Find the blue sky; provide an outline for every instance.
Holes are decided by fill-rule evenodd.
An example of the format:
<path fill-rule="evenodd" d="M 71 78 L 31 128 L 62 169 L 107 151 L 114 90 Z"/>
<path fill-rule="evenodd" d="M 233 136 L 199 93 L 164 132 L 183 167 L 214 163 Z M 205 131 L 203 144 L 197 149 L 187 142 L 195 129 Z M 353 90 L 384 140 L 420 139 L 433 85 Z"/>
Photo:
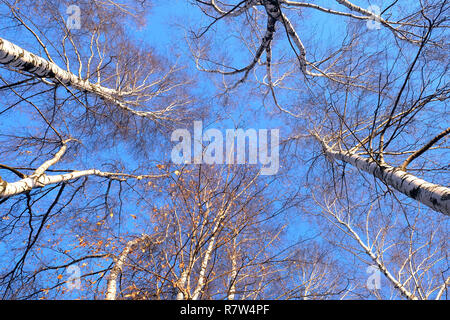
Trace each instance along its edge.
<path fill-rule="evenodd" d="M 154 48 L 156 53 L 166 58 L 169 64 L 176 63 L 184 67 L 187 74 L 198 82 L 192 91 L 199 96 L 197 107 L 208 106 L 217 114 L 222 116 L 219 120 L 213 119 L 209 127 L 221 129 L 234 128 L 236 124 L 243 129 L 279 128 L 282 139 L 292 134 L 292 130 L 282 119 L 270 116 L 277 112 L 270 101 L 265 107 L 260 98 L 252 93 L 252 84 L 243 85 L 236 99 L 231 99 L 232 105 L 227 105 L 219 96 L 214 83 L 219 81 L 217 76 L 199 72 L 196 68 L 188 46 L 187 36 L 190 28 L 198 29 L 209 22 L 199 9 L 184 0 L 174 0 L 172 1 L 156 1 L 150 12 L 145 26 L 137 28 L 130 24 L 129 29 L 129 36 Z M 312 10 L 304 10 L 309 25 L 304 30 L 304 40 L 306 44 L 317 42 L 323 44 L 315 51 L 307 54 L 320 56 L 326 49 L 339 46 L 343 40 L 342 31 L 345 25 L 346 18 L 326 14 Z M 82 163 L 88 168 L 92 166 L 101 166 L 119 159 L 131 170 L 139 168 L 139 161 L 133 157 L 131 148 L 123 143 L 119 143 L 104 152 L 96 153 L 84 150 Z M 210 31 L 214 34 L 212 47 L 229 56 L 239 67 L 248 63 L 249 53 L 242 50 L 242 46 L 236 39 L 224 34 L 228 27 L 221 22 Z M 304 238 L 316 235 L 320 232 L 309 223 L 296 208 L 290 211 L 286 240 L 297 241 L 300 236 Z M 0 117 L 0 126 L 8 125 L 8 130 L 26 133 L 32 119 L 25 106 L 21 105 L 20 118 L 13 113 L 9 116 Z M 292 53 L 285 36 L 281 34 L 275 41 L 274 56 Z M 138 213 L 144 217 L 148 208 L 146 203 L 138 204 L 132 201 L 124 204 L 124 214 Z M 378 50 L 384 35 L 389 32 L 373 30 L 366 34 L 373 40 L 374 47 L 367 48 L 368 53 Z M 121 227 L 123 232 L 141 233 L 147 227 L 139 226 L 140 217 L 136 220 L 126 219 L 127 223 Z M 292 168 L 297 172 L 296 183 L 303 184 L 309 167 L 299 165 Z M 170 149 L 158 149 L 148 162 L 153 163 L 155 159 L 162 158 L 168 162 L 170 158 Z M 30 155 L 24 154 L 20 156 L 5 158 L 1 161 L 11 164 L 30 159 Z M 283 95 L 280 101 L 287 104 L 303 103 L 301 97 L 294 98 L 290 95 Z M 7 36 L 20 44 L 30 42 L 28 38 L 11 33 Z M 281 194 L 286 192 L 285 180 L 281 179 L 277 184 L 275 190 Z M 67 160 L 54 168 L 63 167 L 78 166 L 81 162 Z M 334 9 L 341 8 L 335 1 L 316 1 Z M 0 242 L 0 257 L 6 257 L 8 246 Z M 54 237 L 58 237 L 58 232 L 63 234 L 69 231 L 62 228 L 54 233 Z M 312 145 L 306 145 L 304 150 L 312 153 Z M 2 171 L 2 176 L 12 179 L 12 175 Z M 301 188 L 301 194 L 307 194 L 308 190 L 306 186 Z M 387 1 L 373 1 L 382 7 Z M 112 190 L 117 193 L 119 185 L 115 184 Z M 364 190 L 356 190 L 354 194 L 364 194 Z M 138 197 L 129 192 L 129 200 Z M 68 297 L 76 298 L 78 293 L 74 292 Z M 159 200 L 155 200 L 154 205 L 160 205 Z M 7 72 L 2 70 L 0 75 L 4 76 Z M 296 83 L 302 83 L 301 79 L 295 79 Z M 65 239 L 69 242 L 73 241 L 72 237 Z M 106 188 L 104 184 L 96 188 Z M 405 54 L 414 54 L 413 50 Z M 283 159 L 290 163 L 292 159 Z M 365 269 L 361 269 L 361 273 L 365 274 Z M 26 48 L 33 52 L 33 48 Z M 44 206 L 49 204 L 44 201 Z M 398 68 L 403 67 L 399 63 Z M 192 124 L 188 129 L 192 130 Z M 42 159 L 37 159 L 37 163 Z"/>

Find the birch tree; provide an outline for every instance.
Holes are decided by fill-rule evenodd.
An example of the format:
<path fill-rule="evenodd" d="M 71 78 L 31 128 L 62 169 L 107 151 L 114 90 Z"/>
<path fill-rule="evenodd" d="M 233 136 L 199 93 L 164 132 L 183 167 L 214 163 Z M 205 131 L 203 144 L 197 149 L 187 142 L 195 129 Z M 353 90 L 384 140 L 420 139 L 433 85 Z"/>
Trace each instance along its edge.
<path fill-rule="evenodd" d="M 280 248 L 279 240 L 283 237 L 283 216 L 290 205 L 290 200 L 281 198 L 267 198 L 266 192 L 267 186 L 258 181 L 259 173 L 249 168 L 235 168 L 228 166 L 221 168 L 214 168 L 185 166 L 174 179 L 168 179 L 169 200 L 163 206 L 155 209 L 153 234 L 160 233 L 162 239 L 154 250 L 138 250 L 124 263 L 125 257 L 140 238 L 127 243 L 111 272 L 111 279 L 116 279 L 119 267 L 123 270 L 123 290 L 115 298 L 136 299 L 228 299 L 257 299 L 263 297 L 275 297 L 283 294 L 278 282 L 283 279 L 288 287 L 293 285 L 286 277 L 285 270 L 287 261 L 298 258 L 294 252 Z M 332 288 L 310 286 L 317 298 L 327 296 Z M 302 260 L 297 260 L 299 265 L 306 266 L 314 261 L 315 257 L 306 250 Z M 320 270 L 310 278 L 305 274 L 305 281 L 313 282 L 314 277 L 319 276 L 326 278 L 326 272 Z M 113 297 L 113 289 L 108 291 L 107 297 Z M 281 206 L 275 207 L 275 202 L 281 202 Z"/>
<path fill-rule="evenodd" d="M 447 249 L 445 217 L 430 221 L 429 225 L 424 225 L 422 221 L 423 217 L 420 213 L 398 217 L 394 208 L 383 214 L 377 214 L 375 202 L 367 203 L 345 199 L 345 195 L 335 198 L 325 194 L 318 194 L 314 196 L 317 206 L 315 212 L 318 220 L 329 226 L 323 229 L 328 238 L 336 246 L 343 248 L 344 254 L 349 254 L 348 261 L 353 256 L 356 260 L 362 279 L 359 285 L 370 292 L 369 296 L 373 296 L 378 299 L 395 299 L 402 298 L 410 300 L 445 299 L 448 291 L 449 276 L 446 272 L 447 264 L 445 253 Z M 365 291 L 355 288 L 349 295 Z M 352 270 L 353 275 L 359 273 Z M 364 275 L 364 271 L 370 275 Z M 360 293 L 364 296 L 368 293 Z"/>
<path fill-rule="evenodd" d="M 259 92 L 264 108 L 255 108 L 254 112 L 267 112 L 283 121 L 291 135 L 284 140 L 286 156 L 292 159 L 290 177 L 310 190 L 311 198 L 299 206 L 299 215 L 320 229 L 322 239 L 344 255 L 349 268 L 343 268 L 343 275 L 358 277 L 340 297 L 396 299 L 446 299 L 448 291 L 447 226 L 449 210 L 448 165 L 448 42 L 448 1 L 428 1 L 401 3 L 394 1 L 380 5 L 375 11 L 372 2 L 332 1 L 317 3 L 290 1 L 197 1 L 197 5 L 210 20 L 201 28 L 195 28 L 190 40 L 192 52 L 199 70 L 209 73 L 212 78 L 220 78 L 223 94 L 231 99 L 241 91 Z M 379 271 L 384 283 L 382 289 L 366 287 L 366 267 L 374 267 Z M 245 59 L 237 59 L 229 54 L 229 50 L 241 50 L 248 53 Z M 211 36 L 223 39 L 221 47 L 206 45 Z M 306 174 L 300 169 L 305 166 L 309 168 Z M 299 290 L 305 289 L 299 282 Z"/>
<path fill-rule="evenodd" d="M 389 187 L 440 213 L 449 215 L 450 191 L 443 180 L 433 181 L 421 176 L 422 171 L 411 167 L 417 159 L 444 147 L 449 130 L 446 121 L 435 124 L 430 132 L 420 134 L 421 141 L 412 134 L 424 129 L 418 122 L 425 118 L 427 112 L 448 116 L 445 108 L 448 97 L 448 84 L 445 78 L 448 67 L 446 50 L 446 21 L 445 14 L 448 9 L 448 2 L 425 1 L 409 8 L 393 3 L 377 13 L 348 1 L 337 1 L 332 8 L 305 2 L 268 0 L 232 2 L 198 1 L 198 5 L 211 19 L 211 23 L 194 34 L 192 51 L 200 70 L 218 74 L 232 82 L 224 81 L 224 92 L 230 92 L 249 78 L 251 71 L 255 76 L 256 83 L 263 91 L 263 97 L 270 96 L 279 113 L 299 120 L 288 120 L 304 132 L 299 132 L 300 137 L 309 132 L 322 149 L 325 156 L 332 161 L 343 162 L 377 178 Z M 251 62 L 244 67 L 239 67 L 224 56 L 223 61 L 209 57 L 209 52 L 201 47 L 201 40 L 209 31 L 220 35 L 220 24 L 222 20 L 238 25 L 246 21 L 249 30 L 236 31 L 237 35 L 248 48 Z M 321 13 L 331 23 L 339 20 L 346 31 L 336 32 L 336 36 L 343 39 L 343 43 L 323 43 L 312 33 L 308 41 L 314 52 L 329 51 L 329 55 L 308 54 L 299 26 L 308 31 L 308 12 Z M 277 45 L 291 53 L 273 55 Z M 384 45 L 382 49 L 375 47 L 374 37 L 369 32 L 378 32 L 376 41 Z M 377 24 L 377 31 L 371 31 L 370 24 Z M 219 48 L 215 48 L 214 56 L 218 56 Z M 299 99 L 301 105 L 289 101 Z M 361 22 L 368 23 L 365 31 Z M 265 74 L 259 71 L 259 67 L 265 70 Z M 401 138 L 404 144 L 396 144 Z"/>
<path fill-rule="evenodd" d="M 3 255 L 9 259 L 2 263 L 0 277 L 1 296 L 5 299 L 44 297 L 68 292 L 65 270 L 70 267 L 86 266 L 92 262 L 94 269 L 80 275 L 85 287 L 89 287 L 92 276 L 102 276 L 113 267 L 103 263 L 116 258 L 107 247 L 119 248 L 137 234 L 123 235 L 120 227 L 124 223 L 122 197 L 129 196 L 130 187 L 142 188 L 168 175 L 161 173 L 157 166 L 164 161 L 159 154 L 165 135 L 193 114 L 189 107 L 188 87 L 191 82 L 183 73 L 176 61 L 157 56 L 151 48 L 130 37 L 127 28 L 138 28 L 144 21 L 150 4 L 132 0 L 125 4 L 97 1 L 80 1 L 70 10 L 71 1 L 5 1 L 0 6 L 0 89 L 3 99 L 0 108 L 1 125 L 0 192 L 1 217 L 0 236 Z M 72 13 L 78 13 L 76 27 L 68 22 Z M 120 257 L 112 273 L 119 273 Z M 112 291 L 113 276 L 108 287 Z"/>
<path fill-rule="evenodd" d="M 140 33 L 151 13 L 153 1 L 76 1 L 52 1 L 3 1 L 0 5 L 0 214 L 0 293 L 2 299 L 58 299 L 63 298 L 102 299 L 228 299 L 448 299 L 448 219 L 450 200 L 448 181 L 448 1 L 393 2 L 375 5 L 371 2 L 259 0 L 227 1 L 208 0 L 190 1 L 196 13 L 192 26 L 171 12 L 163 28 L 176 21 L 182 28 L 169 27 L 186 35 L 187 44 L 175 42 L 165 57 L 157 53 L 162 43 L 148 43 Z M 273 125 L 280 129 L 280 165 L 278 174 L 263 177 L 256 165 L 171 164 L 169 134 L 200 119 L 219 125 L 232 122 L 255 127 Z"/>
<path fill-rule="evenodd" d="M 41 118 L 35 122 L 43 122 L 42 132 L 52 132 L 43 139 L 59 148 L 51 160 L 43 160 L 34 173 L 16 182 L 11 182 L 1 179 L 0 197 L 7 197 L 29 191 L 35 188 L 77 179 L 84 176 L 143 178 L 147 175 L 104 173 L 97 168 L 85 170 L 75 170 L 67 174 L 55 176 L 44 175 L 45 171 L 62 160 L 67 150 L 69 140 L 71 145 L 84 143 L 81 135 L 100 133 L 88 132 L 89 126 L 98 126 L 99 121 L 104 123 L 117 133 L 129 134 L 128 130 L 146 131 L 136 121 L 134 126 L 129 123 L 142 118 L 154 123 L 153 128 L 166 127 L 183 119 L 183 111 L 180 107 L 187 105 L 189 99 L 176 88 L 184 87 L 189 81 L 177 80 L 174 75 L 179 68 L 175 66 L 164 68 L 149 51 L 140 50 L 129 41 L 125 40 L 123 23 L 139 14 L 128 11 L 134 8 L 142 15 L 145 8 L 132 3 L 123 6 L 112 2 L 107 5 L 97 2 L 80 2 L 78 9 L 83 12 L 80 23 L 84 26 L 80 31 L 68 29 L 66 18 L 60 14 L 60 7 L 65 8 L 65 2 L 48 3 L 44 1 L 35 3 L 26 1 L 21 8 L 5 2 L 4 7 L 5 11 L 3 19 L 19 25 L 14 31 L 26 34 L 27 41 L 37 45 L 37 49 L 31 51 L 2 37 L 0 39 L 0 63 L 7 72 L 2 78 L 3 83 L 2 90 L 8 92 L 21 102 L 27 103 L 29 108 Z M 53 97 L 53 106 L 43 107 L 35 103 L 32 98 L 37 96 Z M 40 10 L 45 13 L 42 19 L 30 19 L 27 15 L 27 10 Z M 79 118 L 84 109 L 87 121 L 80 127 Z M 13 112 L 17 102 L 12 107 L 5 106 L 4 112 Z M 98 139 L 105 139 L 108 133 L 104 131 L 98 135 Z M 44 32 L 50 27 L 52 39 Z M 25 90 L 33 94 L 24 95 Z M 44 26 L 50 20 L 50 26 Z M 143 122 L 146 126 L 150 126 L 148 122 Z M 114 23 L 110 19 L 114 15 Z M 72 118 L 66 116 L 73 114 Z"/>
<path fill-rule="evenodd" d="M 259 299 L 263 297 L 290 299 L 324 299 L 341 295 L 349 289 L 344 277 L 337 277 L 340 263 L 333 260 L 308 238 L 284 246 L 285 215 L 294 204 L 292 195 L 283 197 L 269 198 L 267 192 L 274 181 L 260 182 L 258 172 L 251 168 L 227 166 L 215 168 L 186 166 L 179 171 L 176 177 L 167 180 L 170 197 L 167 203 L 153 210 L 156 214 L 151 218 L 156 222 L 151 232 L 161 234 L 158 244 L 149 250 L 144 246 L 133 251 L 126 261 L 122 259 L 142 237 L 128 242 L 116 261 L 116 265 L 122 268 L 122 290 L 116 295 L 116 299 Z M 116 277 L 115 266 L 111 272 L 111 280 Z M 301 276 L 302 286 L 294 275 Z"/>

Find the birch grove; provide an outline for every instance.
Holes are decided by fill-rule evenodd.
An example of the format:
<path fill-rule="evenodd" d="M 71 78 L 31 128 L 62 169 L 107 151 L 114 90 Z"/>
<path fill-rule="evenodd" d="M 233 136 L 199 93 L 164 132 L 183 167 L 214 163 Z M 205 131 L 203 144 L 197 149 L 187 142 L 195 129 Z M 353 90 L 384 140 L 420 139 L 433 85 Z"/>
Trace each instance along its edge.
<path fill-rule="evenodd" d="M 258 300 L 363 299 L 448 300 L 450 280 L 448 254 L 448 219 L 450 213 L 448 75 L 449 66 L 448 19 L 450 7 L 448 0 L 400 1 L 193 0 L 57 1 L 1 1 L 0 6 L 0 299 L 203 300 Z M 269 156 L 279 161 L 276 174 L 261 174 Z M 230 157 L 238 156 L 238 161 L 203 161 L 224 158 L 217 153 L 232 144 Z M 270 149 L 265 143 L 262 157 L 260 136 L 253 129 L 271 133 Z M 182 145 L 190 161 L 172 161 Z M 197 136 L 195 122 L 214 136 Z M 243 132 L 235 147 L 227 133 Z M 174 131 L 186 133 L 180 141 L 171 141 Z M 274 147 L 273 128 L 279 132 L 280 143 Z"/>
<path fill-rule="evenodd" d="M 196 60 L 200 70 L 230 76 L 237 74 L 243 74 L 242 78 L 233 85 L 224 87 L 226 91 L 231 90 L 244 81 L 257 65 L 266 65 L 266 73 L 263 79 L 257 81 L 268 87 L 268 94 L 272 95 L 274 104 L 281 112 L 294 117 L 308 117 L 307 112 L 297 106 L 298 112 L 293 112 L 279 104 L 274 83 L 279 83 L 279 87 L 287 87 L 281 84 L 291 77 L 294 71 L 282 73 L 274 82 L 272 72 L 274 44 L 272 42 L 277 24 L 287 40 L 301 72 L 308 84 L 316 77 L 326 77 L 329 84 L 343 87 L 334 90 L 333 94 L 338 95 L 338 89 L 344 93 L 347 105 L 351 99 L 350 95 L 367 95 L 372 91 L 378 95 L 378 105 L 374 109 L 373 121 L 355 123 L 345 111 L 351 107 L 338 107 L 336 102 L 326 96 L 327 93 L 309 93 L 316 99 L 322 99 L 329 109 L 337 115 L 340 128 L 338 132 L 330 133 L 332 139 L 336 140 L 340 150 L 336 151 L 329 147 L 318 134 L 328 119 L 327 113 L 322 116 L 318 125 L 310 131 L 319 144 L 324 146 L 325 154 L 330 158 L 346 162 L 381 179 L 384 183 L 441 213 L 449 214 L 450 189 L 444 185 L 435 184 L 425 181 L 414 175 L 405 172 L 407 161 L 401 167 L 401 171 L 396 171 L 394 166 L 385 165 L 383 155 L 385 151 L 384 139 L 387 131 L 394 131 L 387 143 L 391 143 L 407 124 L 402 121 L 413 116 L 428 105 L 437 100 L 443 108 L 449 92 L 448 83 L 443 83 L 433 92 L 426 94 L 431 80 L 416 83 L 413 73 L 417 69 L 425 47 L 439 51 L 439 44 L 445 39 L 431 40 L 431 33 L 439 33 L 443 26 L 447 2 L 439 4 L 422 4 L 410 18 L 410 22 L 403 22 L 388 21 L 365 9 L 349 1 L 335 1 L 343 7 L 350 9 L 349 13 L 328 9 L 314 4 L 291 1 L 264 1 L 246 1 L 236 4 L 222 4 L 227 9 L 222 8 L 214 1 L 206 2 L 198 1 L 198 5 L 213 15 L 212 25 L 222 18 L 235 20 L 242 15 L 254 16 L 254 28 L 259 29 L 259 16 L 268 16 L 266 31 L 262 25 L 260 32 L 263 36 L 260 44 L 255 44 L 254 60 L 246 67 L 238 68 L 221 63 L 227 68 L 236 70 L 230 72 L 225 69 L 209 69 L 202 67 L 201 60 L 212 61 L 205 53 L 198 52 Z M 346 62 L 345 52 L 357 53 L 359 49 L 351 41 L 337 50 L 330 56 L 319 57 L 317 64 L 327 61 L 328 67 L 321 69 L 316 65 L 308 61 L 306 48 L 287 13 L 303 13 L 306 9 L 317 10 L 328 14 L 344 16 L 357 20 L 371 19 L 392 32 L 393 36 L 401 40 L 415 52 L 405 70 L 400 70 L 403 76 L 399 84 L 399 89 L 392 88 L 390 93 L 381 91 L 391 84 L 389 77 L 380 73 L 378 81 L 379 86 L 383 77 L 387 77 L 383 88 L 376 86 L 376 77 L 364 75 L 369 72 L 366 65 L 356 65 L 351 72 L 356 74 L 347 74 L 349 70 L 338 70 L 339 62 Z M 450 132 L 443 122 L 443 131 L 430 141 L 424 149 L 410 151 L 413 160 Z M 413 101 L 401 102 L 402 96 L 408 96 L 413 86 L 422 91 L 416 96 L 407 97 Z M 380 100 L 391 99 L 392 105 L 381 111 Z M 361 148 L 369 154 L 369 158 L 364 159 L 353 153 Z M 444 76 L 447 67 L 445 64 L 437 73 L 438 78 Z M 372 150 L 374 138 L 380 138 L 378 150 Z M 356 140 L 356 146 L 347 144 L 344 139 Z M 361 137 L 367 130 L 371 130 L 369 136 Z M 432 74 L 425 75 L 425 69 L 421 69 L 425 79 Z M 373 161 L 373 165 L 367 165 L 363 163 Z M 369 103 L 375 103 L 368 95 Z M 402 29 L 413 26 L 407 31 Z M 355 39 L 360 35 L 352 34 Z M 310 68 L 316 71 L 311 73 Z"/>
<path fill-rule="evenodd" d="M 348 260 L 356 257 L 365 264 L 378 270 L 392 289 L 391 295 L 376 288 L 369 293 L 377 298 L 442 299 L 442 292 L 448 291 L 448 276 L 445 272 L 447 261 L 446 220 L 449 214 L 448 157 L 448 68 L 447 32 L 448 1 L 426 1 L 414 4 L 393 2 L 382 6 L 377 3 L 345 1 L 335 1 L 315 3 L 292 1 L 197 1 L 197 5 L 209 19 L 202 28 L 196 28 L 190 46 L 197 68 L 214 78 L 216 73 L 222 80 L 221 93 L 230 100 L 242 90 L 258 90 L 266 112 L 285 119 L 292 130 L 285 138 L 284 145 L 290 159 L 291 177 L 310 190 L 312 199 L 303 203 L 299 213 L 321 229 L 325 239 L 334 247 L 345 248 Z M 227 54 L 227 45 L 231 48 L 241 45 L 242 59 L 232 59 Z M 207 44 L 208 36 L 222 37 L 223 46 L 211 48 Z M 355 267 L 341 274 L 354 274 L 355 268 L 364 269 L 358 262 Z M 223 34 L 241 40 L 238 44 L 226 40 Z M 302 175 L 301 167 L 309 167 L 308 174 Z M 357 287 L 345 290 L 345 297 Z"/>

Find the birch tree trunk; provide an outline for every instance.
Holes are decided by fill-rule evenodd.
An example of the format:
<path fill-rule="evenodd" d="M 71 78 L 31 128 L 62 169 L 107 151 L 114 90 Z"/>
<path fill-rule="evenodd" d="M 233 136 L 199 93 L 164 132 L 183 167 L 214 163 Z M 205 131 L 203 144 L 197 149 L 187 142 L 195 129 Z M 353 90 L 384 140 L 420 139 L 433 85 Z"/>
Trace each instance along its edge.
<path fill-rule="evenodd" d="M 442 213 L 446 215 L 450 215 L 450 188 L 428 182 L 404 171 L 386 164 L 379 165 L 373 160 L 359 156 L 359 155 L 346 152 L 340 152 L 332 150 L 327 146 L 323 144 L 327 156 L 333 159 L 343 161 L 361 170 L 371 174 L 378 178 L 391 187 L 407 196 L 424 204 L 434 210 Z"/>
<path fill-rule="evenodd" d="M 128 242 L 127 243 L 124 249 L 116 260 L 115 264 L 110 273 L 107 283 L 106 300 L 116 300 L 117 292 L 117 279 L 123 269 L 124 264 L 128 256 L 132 251 L 134 247 L 135 247 L 140 243 L 150 238 L 150 235 L 144 234 L 140 237 L 135 239 Z"/>
<path fill-rule="evenodd" d="M 41 188 L 46 186 L 78 179 L 79 178 L 87 176 L 97 176 L 120 180 L 123 180 L 127 178 L 134 178 L 140 180 L 146 178 L 157 178 L 165 176 L 165 174 L 161 175 L 135 175 L 123 173 L 119 173 L 105 172 L 95 169 L 81 170 L 63 174 L 53 175 L 49 175 L 45 173 L 49 168 L 59 162 L 68 148 L 66 144 L 69 140 L 65 140 L 63 145 L 53 158 L 44 162 L 39 168 L 37 168 L 33 174 L 25 177 L 17 181 L 9 183 L 0 177 L 0 199 L 28 192 L 36 188 Z"/>
<path fill-rule="evenodd" d="M 211 237 L 208 244 L 207 249 L 202 260 L 201 267 L 197 284 L 192 297 L 193 300 L 198 300 L 204 288 L 206 279 L 206 273 L 209 261 L 213 252 L 214 247 L 216 243 L 216 238 L 218 234 L 220 225 L 224 221 L 222 220 L 227 212 L 227 208 L 223 211 L 219 212 L 217 216 L 217 220 L 211 233 Z M 207 202 L 206 205 L 208 214 L 211 210 L 209 202 Z"/>
<path fill-rule="evenodd" d="M 61 68 L 56 63 L 47 60 L 24 49 L 0 37 L 0 63 L 16 71 L 25 71 L 30 73 L 41 79 L 46 79 L 56 84 L 61 84 L 66 87 L 72 87 L 84 92 L 92 94 L 112 103 L 125 111 L 140 117 L 144 117 L 152 119 L 168 119 L 166 114 L 176 107 L 185 104 L 185 102 L 177 101 L 173 101 L 169 105 L 158 110 L 150 111 L 136 110 L 135 106 L 140 105 L 140 100 L 147 102 L 157 96 L 173 89 L 179 86 L 179 84 L 175 84 L 167 88 L 156 88 L 168 75 L 175 70 L 171 69 L 168 74 L 159 80 L 149 84 L 145 84 L 145 81 L 137 87 L 129 90 L 114 89 L 103 86 L 98 83 L 93 83 Z"/>
<path fill-rule="evenodd" d="M 116 90 L 90 83 L 89 80 L 83 80 L 72 73 L 64 70 L 54 63 L 32 53 L 12 43 L 5 39 L 0 38 L 0 63 L 14 69 L 28 72 L 40 78 L 45 78 L 52 81 L 56 84 L 61 83 L 67 86 L 72 86 L 78 89 L 97 94 L 102 97 L 115 100 L 113 99 L 120 94 Z"/>
<path fill-rule="evenodd" d="M 187 281 L 188 273 L 189 268 L 185 268 L 187 269 L 184 269 L 179 280 L 179 290 L 176 297 L 176 300 L 183 300 L 188 298 L 184 296 L 186 295 L 182 289 L 185 287 Z"/>
<path fill-rule="evenodd" d="M 235 298 L 236 293 L 237 271 L 237 250 L 236 237 L 235 237 L 232 242 L 231 254 L 230 255 L 231 264 L 230 283 L 229 290 L 227 298 L 229 300 L 234 300 Z"/>

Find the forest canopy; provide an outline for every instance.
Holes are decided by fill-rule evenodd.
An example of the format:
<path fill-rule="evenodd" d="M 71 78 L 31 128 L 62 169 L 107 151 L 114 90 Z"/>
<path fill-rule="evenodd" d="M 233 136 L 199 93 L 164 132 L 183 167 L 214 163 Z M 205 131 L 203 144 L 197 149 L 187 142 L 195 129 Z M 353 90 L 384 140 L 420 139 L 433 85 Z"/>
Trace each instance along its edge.
<path fill-rule="evenodd" d="M 155 0 L 55 0 L 21 1 L 3 0 L 0 7 L 0 299 L 214 300 L 384 299 L 447 300 L 449 292 L 448 227 L 450 211 L 449 158 L 449 2 L 445 0 L 398 1 L 194 0 L 159 1 Z"/>

